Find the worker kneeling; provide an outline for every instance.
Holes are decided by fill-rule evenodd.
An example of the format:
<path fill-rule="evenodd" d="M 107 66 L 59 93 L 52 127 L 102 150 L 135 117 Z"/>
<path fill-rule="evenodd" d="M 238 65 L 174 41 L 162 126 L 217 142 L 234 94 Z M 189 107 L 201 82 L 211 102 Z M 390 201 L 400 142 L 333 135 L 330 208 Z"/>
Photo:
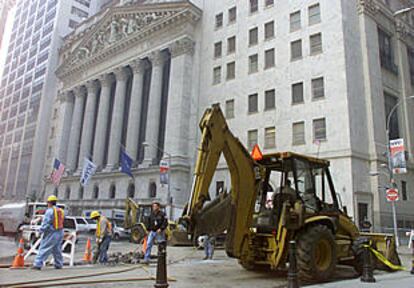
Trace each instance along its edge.
<path fill-rule="evenodd" d="M 90 216 L 90 218 L 97 221 L 96 232 L 96 242 L 98 246 L 98 251 L 96 256 L 94 256 L 94 262 L 99 261 L 99 263 L 104 264 L 108 262 L 108 257 L 107 252 L 109 248 L 112 238 L 112 225 L 106 217 L 101 215 L 98 211 L 93 211 Z"/>
<path fill-rule="evenodd" d="M 147 264 L 149 263 L 152 247 L 155 240 L 159 243 L 166 241 L 165 234 L 165 230 L 168 226 L 168 222 L 166 216 L 164 212 L 160 210 L 160 202 L 152 202 L 152 210 L 149 221 L 149 225 L 148 230 L 150 231 L 148 235 L 147 246 L 145 253 L 144 259 L 144 263 Z"/>
<path fill-rule="evenodd" d="M 53 195 L 48 197 L 47 202 L 48 208 L 45 213 L 40 230 L 43 235 L 40 245 L 39 251 L 36 257 L 34 262 L 33 269 L 40 270 L 43 266 L 49 255 L 52 254 L 54 258 L 54 265 L 56 269 L 61 269 L 63 266 L 63 258 L 61 249 L 64 234 L 63 229 L 64 215 L 64 211 L 60 208 L 56 207 L 57 197 Z"/>

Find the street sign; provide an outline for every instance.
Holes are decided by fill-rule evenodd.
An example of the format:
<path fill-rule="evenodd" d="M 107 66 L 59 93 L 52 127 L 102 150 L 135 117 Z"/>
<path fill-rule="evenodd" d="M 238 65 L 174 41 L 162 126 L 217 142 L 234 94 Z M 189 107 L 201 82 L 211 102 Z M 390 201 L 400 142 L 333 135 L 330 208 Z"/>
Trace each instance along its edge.
<path fill-rule="evenodd" d="M 399 197 L 398 190 L 394 188 L 391 188 L 386 190 L 386 196 L 387 200 L 391 202 L 394 201 L 398 201 L 399 199 Z"/>
<path fill-rule="evenodd" d="M 163 184 L 169 184 L 168 174 L 169 168 L 169 162 L 167 161 L 161 160 L 160 165 L 160 183 Z"/>

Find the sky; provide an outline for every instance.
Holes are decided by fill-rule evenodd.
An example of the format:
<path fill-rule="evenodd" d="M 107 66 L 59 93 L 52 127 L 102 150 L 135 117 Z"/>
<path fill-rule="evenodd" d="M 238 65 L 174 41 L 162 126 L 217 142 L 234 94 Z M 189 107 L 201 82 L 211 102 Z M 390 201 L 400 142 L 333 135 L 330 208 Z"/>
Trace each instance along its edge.
<path fill-rule="evenodd" d="M 5 34 L 4 32 L 2 44 L 0 48 L 0 79 L 1 79 L 4 68 L 4 64 L 7 54 L 7 48 L 10 40 L 10 36 L 12 29 L 14 14 L 16 9 L 14 7 L 9 13 L 5 29 Z"/>

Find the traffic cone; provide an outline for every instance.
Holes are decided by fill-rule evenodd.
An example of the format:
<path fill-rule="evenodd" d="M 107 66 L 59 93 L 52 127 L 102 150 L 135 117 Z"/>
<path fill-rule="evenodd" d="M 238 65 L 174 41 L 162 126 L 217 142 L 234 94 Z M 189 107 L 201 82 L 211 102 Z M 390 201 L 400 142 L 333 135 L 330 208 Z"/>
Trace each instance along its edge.
<path fill-rule="evenodd" d="M 17 254 L 14 259 L 12 264 L 11 268 L 20 268 L 24 267 L 24 240 L 21 238 L 19 242 L 19 245 L 17 250 Z"/>
<path fill-rule="evenodd" d="M 85 251 L 83 259 L 83 261 L 87 262 L 91 262 L 92 260 L 92 255 L 91 242 L 89 236 L 86 244 Z"/>
<path fill-rule="evenodd" d="M 147 236 L 145 236 L 143 242 L 142 249 L 142 253 L 144 253 L 145 254 L 147 246 Z"/>

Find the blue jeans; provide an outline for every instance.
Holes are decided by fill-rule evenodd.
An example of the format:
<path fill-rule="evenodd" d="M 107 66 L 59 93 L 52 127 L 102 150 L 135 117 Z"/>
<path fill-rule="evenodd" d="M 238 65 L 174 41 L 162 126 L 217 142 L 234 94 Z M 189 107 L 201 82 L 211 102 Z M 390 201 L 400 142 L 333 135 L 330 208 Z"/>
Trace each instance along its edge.
<path fill-rule="evenodd" d="M 215 241 L 215 237 L 213 236 L 206 236 L 204 243 L 204 247 L 205 257 L 211 259 L 212 259 L 214 252 Z"/>
<path fill-rule="evenodd" d="M 98 257 L 99 263 L 105 263 L 108 261 L 108 257 L 107 252 L 109 248 L 111 241 L 111 237 L 109 236 L 105 236 L 100 244 L 99 249 L 99 253 Z"/>
<path fill-rule="evenodd" d="M 49 256 L 52 254 L 54 259 L 54 266 L 57 268 L 63 268 L 62 243 L 64 234 L 63 230 L 54 230 L 56 231 L 45 232 L 39 248 L 39 252 L 35 259 L 34 264 L 35 267 L 42 267 Z"/>
<path fill-rule="evenodd" d="M 144 261 L 149 261 L 151 254 L 152 247 L 154 243 L 154 241 L 155 239 L 158 243 L 161 242 L 165 241 L 165 233 L 166 232 L 162 231 L 159 233 L 158 233 L 155 231 L 150 231 L 150 232 L 148 235 L 147 243 L 147 247 L 145 252 Z"/>

